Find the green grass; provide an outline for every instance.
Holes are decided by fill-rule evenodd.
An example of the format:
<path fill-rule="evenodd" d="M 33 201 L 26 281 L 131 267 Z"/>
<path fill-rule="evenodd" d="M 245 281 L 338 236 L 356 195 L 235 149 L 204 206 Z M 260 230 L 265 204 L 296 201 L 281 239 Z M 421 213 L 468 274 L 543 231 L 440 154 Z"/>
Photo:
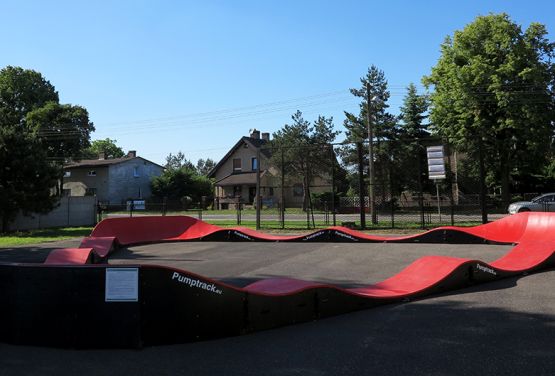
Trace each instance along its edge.
<path fill-rule="evenodd" d="M 11 233 L 0 234 L 0 247 L 8 247 L 56 241 L 87 236 L 91 233 L 93 227 L 68 227 L 66 228 L 58 228 L 44 229 L 25 231 L 9 232 Z"/>

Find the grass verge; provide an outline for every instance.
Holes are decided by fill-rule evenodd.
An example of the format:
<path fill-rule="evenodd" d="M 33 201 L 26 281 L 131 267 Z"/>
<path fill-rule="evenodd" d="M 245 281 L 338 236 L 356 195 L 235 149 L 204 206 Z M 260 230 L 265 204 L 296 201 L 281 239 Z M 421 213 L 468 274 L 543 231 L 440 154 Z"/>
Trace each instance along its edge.
<path fill-rule="evenodd" d="M 92 227 L 67 227 L 65 228 L 60 228 L 42 229 L 26 231 L 20 231 L 0 234 L 0 247 L 8 247 L 17 246 L 47 242 L 63 240 L 79 237 L 87 236 L 92 232 Z"/>

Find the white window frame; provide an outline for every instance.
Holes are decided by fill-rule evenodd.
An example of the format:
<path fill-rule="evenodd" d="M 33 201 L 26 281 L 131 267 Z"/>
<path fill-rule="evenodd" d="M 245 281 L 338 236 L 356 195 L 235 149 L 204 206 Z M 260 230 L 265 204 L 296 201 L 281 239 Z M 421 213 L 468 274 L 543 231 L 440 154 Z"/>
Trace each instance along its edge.
<path fill-rule="evenodd" d="M 240 158 L 233 158 L 232 163 L 233 171 L 242 171 L 242 159 Z M 239 167 L 235 167 L 235 161 L 237 160 L 241 163 L 239 163 Z"/>

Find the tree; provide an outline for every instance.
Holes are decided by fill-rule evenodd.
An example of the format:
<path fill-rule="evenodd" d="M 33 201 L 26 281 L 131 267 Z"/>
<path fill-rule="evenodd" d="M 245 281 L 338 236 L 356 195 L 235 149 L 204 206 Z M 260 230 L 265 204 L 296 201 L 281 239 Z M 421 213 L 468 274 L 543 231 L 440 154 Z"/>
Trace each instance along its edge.
<path fill-rule="evenodd" d="M 35 133 L 30 130 L 27 121 L 26 115 L 30 112 L 43 106 L 49 102 L 58 102 L 58 95 L 53 86 L 37 72 L 16 67 L 7 67 L 0 70 L 0 212 L 2 231 L 6 231 L 10 222 L 20 209 L 24 213 L 49 211 L 56 203 L 57 198 L 51 195 L 51 189 L 54 185 L 58 176 L 57 169 L 48 161 L 47 150 Z"/>
<path fill-rule="evenodd" d="M 107 159 L 121 158 L 125 156 L 123 149 L 116 144 L 117 140 L 113 139 L 107 138 L 103 140 L 94 140 L 91 144 L 89 148 L 87 148 L 83 154 L 84 158 L 94 159 L 98 158 L 101 153 Z"/>
<path fill-rule="evenodd" d="M 65 162 L 70 159 L 77 159 L 89 145 L 90 135 L 94 130 L 94 124 L 90 122 L 87 110 L 79 106 L 73 106 L 68 104 L 62 105 L 55 102 L 49 102 L 44 106 L 36 109 L 30 112 L 26 115 L 26 120 L 28 128 L 35 133 L 46 149 L 47 159 L 58 165 L 59 177 L 59 186 L 57 186 L 58 194 L 61 194 L 63 187 L 63 167 Z"/>
<path fill-rule="evenodd" d="M 399 118 L 402 122 L 402 128 L 403 136 L 409 139 L 421 139 L 429 135 L 427 129 L 429 125 L 424 122 L 427 117 L 426 113 L 429 105 L 427 95 L 418 95 L 416 87 L 412 82 L 407 88 L 407 93 L 403 100 L 403 104 L 400 109 L 400 113 Z"/>
<path fill-rule="evenodd" d="M 403 100 L 403 104 L 400 109 L 399 119 L 401 122 L 399 129 L 399 141 L 396 146 L 396 158 L 395 179 L 402 190 L 413 190 L 418 187 L 418 173 L 425 171 L 425 159 L 423 146 L 419 141 L 429 136 L 428 125 L 425 121 L 427 119 L 428 99 L 426 95 L 419 95 L 415 85 L 411 83 L 407 88 L 407 92 Z"/>
<path fill-rule="evenodd" d="M 390 96 L 384 72 L 372 65 L 368 70 L 365 76 L 360 79 L 361 87 L 350 89 L 351 94 L 361 99 L 359 115 L 345 112 L 346 142 L 351 143 L 342 148 L 341 153 L 344 164 L 354 173 L 355 168 L 358 164 L 357 150 L 354 143 L 363 141 L 369 138 L 367 122 L 368 96 L 371 100 L 369 105 L 370 113 L 370 120 L 372 125 L 375 145 L 374 154 L 375 175 L 380 183 L 378 187 L 374 187 L 376 192 L 381 194 L 383 201 L 385 198 L 387 181 L 390 181 L 388 171 L 392 170 L 391 165 L 391 157 L 390 142 L 396 140 L 398 136 L 396 117 L 386 111 L 389 106 L 387 102 Z M 368 156 L 364 156 L 364 163 L 368 164 Z M 351 187 L 354 192 L 359 187 Z"/>
<path fill-rule="evenodd" d="M 54 86 L 48 81 L 38 72 L 17 67 L 8 66 L 0 70 L 0 124 L 2 127 L 13 126 L 25 126 L 26 115 L 30 112 L 45 105 L 49 102 L 59 103 L 58 93 L 55 90 Z"/>
<path fill-rule="evenodd" d="M 552 62 L 554 55 L 554 44 L 548 41 L 546 28 L 542 24 L 532 23 L 525 32 L 504 13 L 478 17 L 461 31 L 456 31 L 453 37 L 447 37 L 441 47 L 441 57 L 429 76 L 423 78 L 423 82 L 434 89 L 431 95 L 431 110 L 432 130 L 448 140 L 471 157 L 467 162 L 475 164 L 481 150 L 486 159 L 486 166 L 500 183 L 504 202 L 508 204 L 510 191 L 509 187 L 512 174 L 516 175 L 524 171 L 535 171 L 546 165 L 546 160 L 553 134 L 554 111 L 553 90 L 555 68 Z"/>
<path fill-rule="evenodd" d="M 202 175 L 207 176 L 210 171 L 214 168 L 216 164 L 212 159 L 208 158 L 206 160 L 202 159 L 198 160 L 196 168 L 199 174 Z"/>
<path fill-rule="evenodd" d="M 286 170 L 288 174 L 296 179 L 302 176 L 303 198 L 303 210 L 308 207 L 308 200 L 310 196 L 309 187 L 315 177 L 327 174 L 331 171 L 331 165 L 329 144 L 333 142 L 339 133 L 333 130 L 333 118 L 328 118 L 321 116 L 312 124 L 304 119 L 301 111 L 297 111 L 292 117 L 293 122 L 291 125 L 285 124 L 282 129 L 274 133 L 270 145 L 274 151 L 271 161 L 271 164 L 279 166 L 281 171 Z M 281 152 L 283 152 L 283 158 L 286 162 L 284 167 L 281 162 Z"/>
<path fill-rule="evenodd" d="M 47 162 L 46 152 L 39 140 L 31 134 L 17 128 L 0 126 L 0 174 L 0 213 L 2 232 L 6 232 L 10 223 L 21 210 L 25 215 L 34 212 L 44 213 L 50 211 L 56 203 L 56 197 L 51 194 L 50 188 L 56 184 L 58 172 L 54 165 Z"/>
<path fill-rule="evenodd" d="M 212 182 L 209 178 L 200 175 L 193 169 L 186 166 L 178 168 L 169 168 L 165 170 L 161 176 L 153 178 L 151 182 L 152 195 L 160 199 L 166 198 L 171 201 L 179 201 L 187 208 L 189 204 L 195 205 L 202 205 L 203 201 L 203 197 L 205 197 L 204 204 L 206 205 L 213 200 L 213 186 Z"/>
<path fill-rule="evenodd" d="M 26 116 L 26 120 L 29 128 L 42 140 L 43 144 L 46 148 L 49 159 L 58 160 L 63 162 L 68 158 L 74 159 L 78 157 L 82 154 L 83 150 L 90 146 L 90 135 L 95 129 L 93 124 L 89 119 L 88 113 L 86 109 L 80 106 L 74 106 L 67 104 L 59 104 L 55 102 L 49 102 L 44 106 L 29 112 Z"/>
<path fill-rule="evenodd" d="M 165 168 L 171 170 L 178 170 L 184 167 L 192 171 L 196 171 L 195 167 L 191 161 L 190 162 L 180 150 L 175 156 L 171 152 L 166 158 L 166 163 Z"/>

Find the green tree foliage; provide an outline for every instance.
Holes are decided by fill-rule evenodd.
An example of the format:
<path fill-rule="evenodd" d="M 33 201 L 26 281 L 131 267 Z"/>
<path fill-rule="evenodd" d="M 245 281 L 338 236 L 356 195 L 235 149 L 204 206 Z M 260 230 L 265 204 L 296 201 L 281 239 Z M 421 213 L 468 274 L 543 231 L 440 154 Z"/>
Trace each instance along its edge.
<path fill-rule="evenodd" d="M 52 209 L 56 202 L 56 197 L 51 194 L 51 187 L 55 186 L 58 175 L 58 171 L 53 164 L 47 162 L 47 154 L 40 141 L 32 134 L 14 127 L 0 125 L 0 215 L 2 222 L 2 232 L 7 231 L 9 224 L 20 210 L 25 214 L 33 212 L 43 213 Z"/>
<path fill-rule="evenodd" d="M 165 168 L 171 170 L 177 170 L 182 168 L 186 168 L 192 171 L 196 171 L 195 167 L 191 161 L 190 162 L 180 150 L 175 156 L 171 153 L 166 157 L 166 161 Z"/>
<path fill-rule="evenodd" d="M 14 67 L 6 67 L 0 71 L 0 214 L 2 222 L 2 231 L 6 231 L 9 223 L 16 215 L 19 210 L 25 213 L 47 211 L 53 207 L 57 200 L 51 193 L 51 189 L 55 184 L 58 174 L 56 170 L 48 160 L 47 149 L 36 135 L 29 127 L 26 116 L 30 112 L 58 99 L 58 95 L 53 86 L 37 72 Z"/>
<path fill-rule="evenodd" d="M 49 159 L 64 161 L 69 158 L 74 159 L 79 157 L 83 150 L 89 146 L 90 135 L 94 130 L 94 124 L 90 122 L 87 110 L 80 106 L 75 106 L 67 104 L 60 104 L 53 102 L 48 102 L 44 106 L 27 113 L 26 120 L 29 128 L 42 140 L 43 144 L 46 148 Z"/>
<path fill-rule="evenodd" d="M 394 179 L 400 190 L 409 190 L 413 191 L 419 189 L 418 178 L 418 173 L 426 171 L 426 163 L 425 151 L 422 140 L 429 136 L 427 120 L 428 100 L 427 95 L 419 95 L 415 85 L 411 83 L 407 88 L 407 92 L 404 98 L 400 111 L 399 119 L 401 123 L 399 127 L 398 143 L 395 145 L 396 165 Z"/>
<path fill-rule="evenodd" d="M 125 156 L 123 149 L 116 144 L 117 140 L 113 139 L 107 138 L 103 140 L 94 140 L 88 148 L 83 152 L 83 159 L 97 159 L 101 153 L 105 155 L 103 156 L 107 159 L 121 158 Z"/>
<path fill-rule="evenodd" d="M 55 90 L 54 86 L 48 81 L 38 72 L 31 70 L 27 70 L 17 67 L 8 66 L 0 70 L 0 124 L 2 127 L 13 126 L 25 126 L 26 115 L 30 112 L 43 106 L 50 102 L 58 103 L 59 99 L 58 94 Z"/>
<path fill-rule="evenodd" d="M 384 72 L 372 65 L 368 70 L 365 76 L 360 79 L 361 87 L 349 90 L 355 96 L 361 98 L 359 115 L 345 112 L 346 141 L 351 143 L 345 146 L 341 152 L 343 162 L 347 167 L 352 175 L 356 175 L 358 163 L 357 149 L 353 143 L 368 140 L 367 111 L 369 107 L 371 124 L 373 128 L 374 142 L 374 161 L 376 181 L 378 185 L 375 189 L 375 193 L 382 195 L 382 200 L 386 199 L 386 192 L 392 190 L 387 187 L 391 181 L 390 171 L 394 170 L 392 166 L 392 154 L 395 150 L 392 146 L 392 142 L 398 139 L 399 130 L 396 123 L 396 117 L 386 111 L 389 106 L 387 102 L 390 96 Z M 358 183 L 355 178 L 349 180 L 356 185 L 351 186 L 350 191 L 358 191 Z M 363 163 L 368 167 L 368 156 L 365 152 Z M 368 107 L 368 97 L 370 102 Z"/>
<path fill-rule="evenodd" d="M 407 88 L 407 93 L 404 98 L 403 103 L 400 109 L 400 113 L 399 118 L 402 123 L 402 137 L 409 139 L 422 139 L 429 135 L 428 130 L 427 132 L 428 124 L 424 122 L 427 118 L 427 114 L 429 103 L 427 95 L 419 95 L 415 86 L 412 82 Z"/>
<path fill-rule="evenodd" d="M 197 162 L 196 169 L 200 175 L 202 175 L 207 176 L 210 171 L 214 168 L 216 164 L 212 159 L 208 158 L 205 160 L 200 158 Z"/>
<path fill-rule="evenodd" d="M 287 124 L 280 130 L 274 133 L 270 145 L 273 151 L 270 163 L 279 167 L 280 171 L 286 170 L 285 176 L 294 184 L 300 183 L 303 187 L 303 209 L 308 208 L 310 195 L 309 186 L 317 176 L 329 178 L 332 164 L 329 144 L 333 142 L 339 133 L 333 129 L 333 118 L 327 118 L 320 115 L 317 120 L 312 123 L 304 119 L 301 111 L 297 111 L 292 117 L 292 124 Z M 281 164 L 282 152 L 285 163 Z"/>
<path fill-rule="evenodd" d="M 478 151 L 482 147 L 490 173 L 494 174 L 501 185 L 504 202 L 509 200 L 509 185 L 511 176 L 536 171 L 546 165 L 546 160 L 553 135 L 554 110 L 553 101 L 554 66 L 552 62 L 554 44 L 548 41 L 546 27 L 534 22 L 524 31 L 505 14 L 492 14 L 487 16 L 481 16 L 462 30 L 454 33 L 453 37 L 447 37 L 441 47 L 441 57 L 429 76 L 422 80 L 433 89 L 430 113 L 433 131 L 446 138 L 460 150 L 465 151 L 469 157 L 465 163 L 473 163 L 478 160 Z"/>
<path fill-rule="evenodd" d="M 154 177 L 151 182 L 151 188 L 153 196 L 162 199 L 166 198 L 171 202 L 181 202 L 187 209 L 189 206 L 198 207 L 202 204 L 203 196 L 205 197 L 205 206 L 213 200 L 213 184 L 211 180 L 205 176 L 199 175 L 196 170 L 185 166 L 177 168 L 167 168 L 162 175 L 158 177 Z"/>

